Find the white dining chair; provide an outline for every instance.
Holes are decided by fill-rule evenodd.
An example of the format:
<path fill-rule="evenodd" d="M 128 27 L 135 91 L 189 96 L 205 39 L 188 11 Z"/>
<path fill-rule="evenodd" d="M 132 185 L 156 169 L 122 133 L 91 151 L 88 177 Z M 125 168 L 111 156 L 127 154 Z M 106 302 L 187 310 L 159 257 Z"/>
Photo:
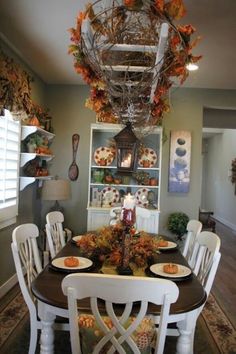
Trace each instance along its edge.
<path fill-rule="evenodd" d="M 175 283 L 168 280 L 162 279 L 142 277 L 135 277 L 111 275 L 74 273 L 65 277 L 62 282 L 62 288 L 63 292 L 68 298 L 68 303 L 70 327 L 70 331 L 72 354 L 81 354 L 82 336 L 80 340 L 81 326 L 80 319 L 77 307 L 77 300 L 86 298 L 90 298 L 90 302 L 91 312 L 98 328 L 98 332 L 103 334 L 96 344 L 93 351 L 94 354 L 103 353 L 112 353 L 116 352 L 124 354 L 127 352 L 124 349 L 125 345 L 131 348 L 131 352 L 136 354 L 140 352 L 139 348 L 132 335 L 147 315 L 148 303 L 152 303 L 161 306 L 160 322 L 157 334 L 154 353 L 159 354 L 163 353 L 170 307 L 171 303 L 176 302 L 179 292 L 178 288 Z M 100 309 L 98 305 L 100 299 L 104 300 L 107 315 L 113 325 L 108 326 L 107 317 L 100 313 Z M 139 308 L 134 309 L 136 318 L 132 320 L 127 329 L 125 325 L 132 315 L 132 309 L 136 302 L 140 302 Z M 117 315 L 115 305 L 117 304 L 124 305 L 122 314 Z M 106 352 L 104 348 L 110 346 L 110 350 Z M 154 328 L 154 334 L 157 329 Z"/>
<path fill-rule="evenodd" d="M 112 225 L 110 226 L 115 225 L 120 222 L 120 220 L 122 208 L 120 206 L 118 207 L 114 207 L 110 209 L 110 219 L 109 224 Z"/>
<path fill-rule="evenodd" d="M 192 254 L 190 261 L 192 265 L 193 272 L 197 277 L 201 283 L 205 290 L 206 294 L 206 298 L 204 304 L 200 307 L 194 310 L 194 316 L 191 318 L 193 331 L 192 334 L 191 353 L 193 353 L 194 337 L 195 328 L 197 320 L 200 314 L 204 307 L 212 287 L 221 257 L 220 248 L 221 243 L 220 239 L 217 234 L 209 231 L 201 231 L 196 237 Z M 181 330 L 183 326 L 184 321 L 187 320 L 187 314 L 185 318 L 177 324 L 178 330 L 168 330 L 168 335 L 179 335 Z"/>
<path fill-rule="evenodd" d="M 37 243 L 37 238 L 39 235 L 39 231 L 37 225 L 30 223 L 17 226 L 13 231 L 11 247 L 15 266 L 19 284 L 22 294 L 28 308 L 30 317 L 30 337 L 29 354 L 34 354 L 36 350 L 38 331 L 42 329 L 42 324 L 38 317 L 37 301 L 34 298 L 31 291 L 31 284 L 32 282 L 42 270 L 42 266 Z M 69 328 L 68 323 L 62 323 L 55 325 L 55 329 L 68 330 Z"/>
<path fill-rule="evenodd" d="M 152 215 L 150 210 L 147 209 L 142 207 L 136 206 L 136 227 L 138 231 L 147 231 L 148 233 L 150 226 L 150 219 Z"/>
<path fill-rule="evenodd" d="M 147 231 L 148 233 L 150 226 L 150 222 L 151 214 L 150 210 L 147 209 L 142 207 L 136 206 L 135 210 L 136 214 L 136 218 L 135 227 L 138 231 Z M 110 209 L 110 220 L 109 224 L 111 225 L 115 225 L 116 224 L 121 220 L 122 214 L 122 207 L 114 207 Z"/>
<path fill-rule="evenodd" d="M 54 258 L 56 255 L 70 238 L 71 238 L 71 231 L 68 229 L 63 229 L 64 215 L 59 211 L 51 211 L 53 212 L 49 212 L 46 216 L 46 226 L 45 226 L 48 245 L 51 258 Z M 44 253 L 44 256 L 46 259 L 45 255 Z"/>
<path fill-rule="evenodd" d="M 187 230 L 184 246 L 182 253 L 185 258 L 189 261 L 191 257 L 193 250 L 195 240 L 197 235 L 201 232 L 202 228 L 202 224 L 200 221 L 191 219 L 193 220 L 191 220 L 189 221 L 186 228 Z"/>
<path fill-rule="evenodd" d="M 203 231 L 197 235 L 196 238 L 190 262 L 193 268 L 193 271 L 204 286 L 208 294 L 209 294 L 216 272 L 212 270 L 213 265 L 217 258 L 219 264 L 220 256 L 220 247 L 221 243 L 220 239 L 218 235 L 210 231 Z"/>

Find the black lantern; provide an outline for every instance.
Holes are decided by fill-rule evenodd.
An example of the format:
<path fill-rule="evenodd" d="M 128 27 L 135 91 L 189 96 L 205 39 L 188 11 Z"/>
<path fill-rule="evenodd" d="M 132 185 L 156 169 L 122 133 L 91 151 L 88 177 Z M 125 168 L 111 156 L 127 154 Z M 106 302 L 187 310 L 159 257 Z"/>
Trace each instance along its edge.
<path fill-rule="evenodd" d="M 114 138 L 116 145 L 117 167 L 117 171 L 120 172 L 133 172 L 136 170 L 137 164 L 138 154 L 139 140 L 134 133 L 130 122 L 128 122 L 125 128 L 117 134 Z"/>

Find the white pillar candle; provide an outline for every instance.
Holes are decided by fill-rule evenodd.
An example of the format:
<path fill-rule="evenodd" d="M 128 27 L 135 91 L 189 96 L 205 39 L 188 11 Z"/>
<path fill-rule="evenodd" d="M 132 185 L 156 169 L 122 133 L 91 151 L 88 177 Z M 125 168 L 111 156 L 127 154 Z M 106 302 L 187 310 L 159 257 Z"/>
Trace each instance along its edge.
<path fill-rule="evenodd" d="M 135 205 L 135 200 L 134 196 L 132 196 L 129 192 L 129 194 L 125 196 L 124 201 L 124 208 L 127 209 L 134 209 Z"/>

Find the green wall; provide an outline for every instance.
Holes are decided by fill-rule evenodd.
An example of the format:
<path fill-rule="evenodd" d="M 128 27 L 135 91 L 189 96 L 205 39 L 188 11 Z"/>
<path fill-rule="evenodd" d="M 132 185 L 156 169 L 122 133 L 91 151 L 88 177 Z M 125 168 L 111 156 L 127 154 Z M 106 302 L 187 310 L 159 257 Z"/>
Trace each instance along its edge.
<path fill-rule="evenodd" d="M 203 107 L 207 106 L 228 107 L 232 107 L 235 105 L 236 91 L 188 89 L 174 89 L 171 95 L 171 112 L 166 117 L 164 121 L 164 127 L 165 133 L 168 138 L 163 147 L 161 191 L 161 196 L 160 203 L 161 207 L 160 224 L 160 232 L 168 233 L 166 229 L 166 223 L 169 213 L 176 211 L 182 211 L 188 214 L 190 218 L 198 218 L 198 210 L 200 205 L 201 191 L 201 159 L 202 127 Z M 66 223 L 76 233 L 80 233 L 86 230 L 86 217 L 88 178 L 89 138 L 89 129 L 90 123 L 95 122 L 95 113 L 84 107 L 85 100 L 89 94 L 89 90 L 87 86 L 55 86 L 47 86 L 46 93 L 47 106 L 51 109 L 54 118 L 53 123 L 56 135 L 52 147 L 56 157 L 53 161 L 51 171 L 63 178 L 67 178 L 68 168 L 71 162 L 72 156 L 71 138 L 73 133 L 78 133 L 81 137 L 79 147 L 77 160 L 80 170 L 80 175 L 77 181 L 71 182 L 72 190 L 72 199 L 62 203 L 65 208 L 65 215 Z M 186 194 L 168 193 L 169 136 L 171 130 L 190 130 L 192 134 L 191 178 L 190 191 Z M 44 208 L 47 207 L 45 201 Z"/>

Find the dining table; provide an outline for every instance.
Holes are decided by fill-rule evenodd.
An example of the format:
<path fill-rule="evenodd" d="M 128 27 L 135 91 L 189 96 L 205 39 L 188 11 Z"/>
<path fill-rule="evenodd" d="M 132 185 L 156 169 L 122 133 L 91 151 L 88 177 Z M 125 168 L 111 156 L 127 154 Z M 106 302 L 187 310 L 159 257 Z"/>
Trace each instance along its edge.
<path fill-rule="evenodd" d="M 38 314 L 42 324 L 40 343 L 40 354 L 53 354 L 54 350 L 54 332 L 53 327 L 56 316 L 61 316 L 69 319 L 67 297 L 63 294 L 61 286 L 63 278 L 74 270 L 61 269 L 53 266 L 54 262 L 50 262 L 34 280 L 32 283 L 32 292 L 38 301 Z M 204 288 L 192 271 L 187 277 L 168 278 L 176 283 L 179 289 L 179 296 L 176 302 L 172 304 L 170 310 L 169 323 L 176 323 L 177 329 L 168 329 L 168 334 L 173 335 L 178 330 L 178 335 L 176 347 L 176 354 L 193 354 L 193 341 L 196 323 L 200 308 L 202 307 L 206 300 L 206 294 Z M 171 263 L 190 268 L 177 245 L 175 248 L 158 250 L 155 254 L 151 262 L 144 270 L 143 275 L 150 277 L 160 277 L 154 272 L 152 272 L 150 267 L 154 264 L 163 263 Z M 80 247 L 71 239 L 59 252 L 53 260 L 71 256 L 81 256 Z M 104 273 L 110 273 L 109 267 L 103 267 L 101 262 L 93 262 L 92 266 L 82 270 L 83 272 Z M 90 311 L 90 304 L 89 299 L 83 299 L 78 302 L 78 308 L 81 313 Z M 153 304 L 149 304 L 148 309 L 148 314 L 152 314 L 156 318 L 158 324 L 159 307 Z"/>

